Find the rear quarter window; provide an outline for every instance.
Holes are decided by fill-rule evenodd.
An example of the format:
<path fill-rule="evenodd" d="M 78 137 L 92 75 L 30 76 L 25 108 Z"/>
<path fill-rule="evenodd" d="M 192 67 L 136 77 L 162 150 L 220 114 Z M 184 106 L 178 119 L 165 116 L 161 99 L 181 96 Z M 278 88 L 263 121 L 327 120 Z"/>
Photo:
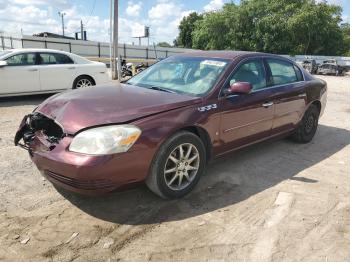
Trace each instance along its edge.
<path fill-rule="evenodd" d="M 272 78 L 270 82 L 273 85 L 281 85 L 295 82 L 300 81 L 298 77 L 293 64 L 289 62 L 277 59 L 267 59 L 267 63 L 270 69 Z"/>
<path fill-rule="evenodd" d="M 295 65 L 294 64 L 294 68 L 297 78 L 298 81 L 303 81 L 304 80 L 303 75 L 300 69 Z"/>

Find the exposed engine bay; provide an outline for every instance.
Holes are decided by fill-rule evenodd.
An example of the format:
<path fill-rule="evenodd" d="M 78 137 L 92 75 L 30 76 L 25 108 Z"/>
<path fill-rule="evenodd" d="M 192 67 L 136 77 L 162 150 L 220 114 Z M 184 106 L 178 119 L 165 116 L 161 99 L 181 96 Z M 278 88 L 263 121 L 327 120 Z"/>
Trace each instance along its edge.
<path fill-rule="evenodd" d="M 65 135 L 62 128 L 53 120 L 37 112 L 33 113 L 25 116 L 23 119 L 19 129 L 16 134 L 14 141 L 15 145 L 21 146 L 21 147 L 29 151 L 29 145 L 34 139 L 36 135 L 40 133 L 50 145 L 49 149 L 52 150 L 55 146 Z M 23 144 L 19 143 L 23 138 Z"/>

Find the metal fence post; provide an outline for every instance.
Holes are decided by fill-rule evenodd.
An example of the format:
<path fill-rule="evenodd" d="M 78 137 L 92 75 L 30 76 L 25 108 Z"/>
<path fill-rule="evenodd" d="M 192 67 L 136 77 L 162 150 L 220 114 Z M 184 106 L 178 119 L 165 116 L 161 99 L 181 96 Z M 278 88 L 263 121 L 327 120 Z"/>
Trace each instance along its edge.
<path fill-rule="evenodd" d="M 10 37 L 10 41 L 11 49 L 13 49 L 13 39 L 14 38 Z"/>
<path fill-rule="evenodd" d="M 168 50 L 166 50 L 166 59 L 168 56 Z"/>
<path fill-rule="evenodd" d="M 47 41 L 46 40 L 44 41 L 45 45 L 45 49 L 47 49 Z"/>
<path fill-rule="evenodd" d="M 99 41 L 98 44 L 98 57 L 101 57 L 101 45 Z"/>
<path fill-rule="evenodd" d="M 124 59 L 126 59 L 126 44 L 124 43 L 123 47 L 124 51 L 123 49 L 124 55 Z"/>
<path fill-rule="evenodd" d="M 148 68 L 149 65 L 148 62 L 149 55 L 149 52 L 147 51 L 149 51 L 147 47 L 146 50 L 146 57 L 147 63 L 146 63 Z"/>
<path fill-rule="evenodd" d="M 5 50 L 4 37 L 5 36 L 1 36 L 2 49 Z"/>
<path fill-rule="evenodd" d="M 72 53 L 72 45 L 70 41 L 69 44 L 69 52 Z"/>

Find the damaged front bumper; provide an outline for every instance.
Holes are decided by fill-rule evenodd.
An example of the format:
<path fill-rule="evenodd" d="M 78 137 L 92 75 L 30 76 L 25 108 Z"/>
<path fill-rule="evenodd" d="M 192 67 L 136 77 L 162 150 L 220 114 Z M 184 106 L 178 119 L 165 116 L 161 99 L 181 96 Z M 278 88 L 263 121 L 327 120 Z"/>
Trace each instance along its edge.
<path fill-rule="evenodd" d="M 83 194 L 92 195 L 106 193 L 130 184 L 136 183 L 144 180 L 146 176 L 150 159 L 144 158 L 144 152 L 140 151 L 136 151 L 110 155 L 100 155 L 98 156 L 82 154 L 69 151 L 69 146 L 72 142 L 73 136 L 66 134 L 61 126 L 53 120 L 39 113 L 34 113 L 24 117 L 14 139 L 15 145 L 20 146 L 28 151 L 32 160 L 43 175 L 52 183 L 71 191 Z"/>
<path fill-rule="evenodd" d="M 47 150 L 51 150 L 58 144 L 60 140 L 66 136 L 61 127 L 53 120 L 39 113 L 31 113 L 33 114 L 26 115 L 23 119 L 18 130 L 15 135 L 14 144 L 23 148 L 27 150 L 31 153 L 32 150 L 31 145 L 35 138 L 36 137 L 41 138 L 42 144 Z M 23 143 L 20 142 L 22 139 Z"/>

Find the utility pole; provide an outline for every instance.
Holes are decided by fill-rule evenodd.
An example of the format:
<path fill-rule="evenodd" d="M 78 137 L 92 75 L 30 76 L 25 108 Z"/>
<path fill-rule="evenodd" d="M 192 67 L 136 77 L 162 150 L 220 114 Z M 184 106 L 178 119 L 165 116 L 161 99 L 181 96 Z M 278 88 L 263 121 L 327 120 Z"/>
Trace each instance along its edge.
<path fill-rule="evenodd" d="M 112 61 L 112 79 L 114 80 L 118 79 L 119 82 L 120 80 L 120 75 L 121 77 L 120 70 L 121 70 L 120 65 L 120 59 L 118 55 L 118 0 L 114 0 L 114 6 L 113 25 L 113 42 Z M 118 57 L 118 61 L 117 59 Z"/>
<path fill-rule="evenodd" d="M 84 27 L 82 19 L 81 21 L 81 40 L 85 40 L 84 37 Z"/>
<path fill-rule="evenodd" d="M 58 14 L 61 18 L 62 22 L 62 30 L 63 36 L 65 36 L 64 21 L 64 16 L 67 14 L 64 12 L 58 12 Z"/>

